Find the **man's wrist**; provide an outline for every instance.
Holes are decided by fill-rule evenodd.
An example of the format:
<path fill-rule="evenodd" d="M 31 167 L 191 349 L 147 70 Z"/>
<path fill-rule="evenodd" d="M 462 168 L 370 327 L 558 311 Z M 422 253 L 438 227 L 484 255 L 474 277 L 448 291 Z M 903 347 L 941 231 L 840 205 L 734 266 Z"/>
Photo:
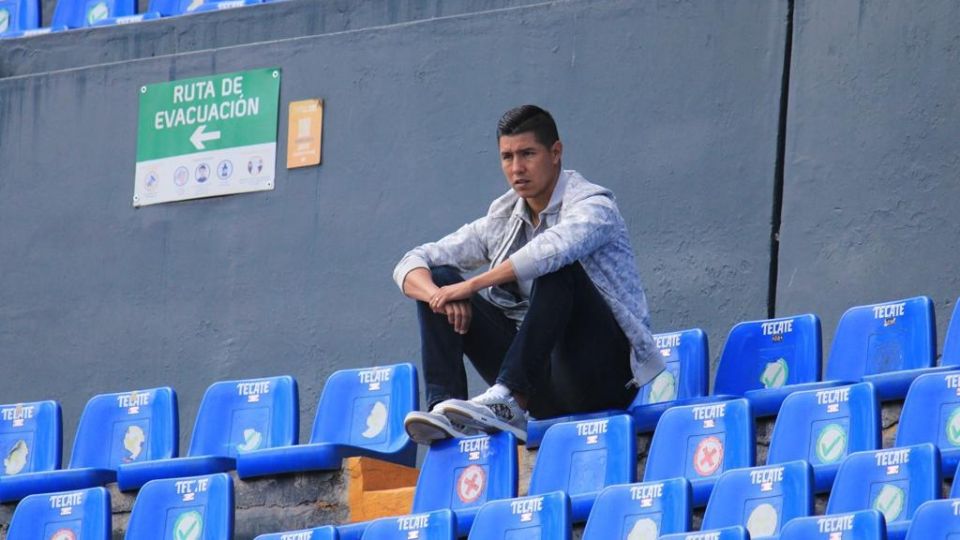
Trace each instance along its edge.
<path fill-rule="evenodd" d="M 466 284 L 467 284 L 470 290 L 471 294 L 475 294 L 481 290 L 483 286 L 478 278 L 480 276 L 475 276 L 466 280 Z"/>

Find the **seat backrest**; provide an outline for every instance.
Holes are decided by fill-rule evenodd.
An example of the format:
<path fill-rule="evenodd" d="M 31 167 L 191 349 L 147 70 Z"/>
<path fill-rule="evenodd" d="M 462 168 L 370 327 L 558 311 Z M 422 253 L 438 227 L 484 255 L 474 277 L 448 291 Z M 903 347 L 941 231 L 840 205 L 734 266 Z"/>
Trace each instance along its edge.
<path fill-rule="evenodd" d="M 537 540 L 542 539 L 571 540 L 571 515 L 569 498 L 562 492 L 553 492 L 547 494 L 488 502 L 479 511 L 469 534 L 469 540 Z"/>
<path fill-rule="evenodd" d="M 38 28 L 40 23 L 40 12 L 38 0 L 0 0 L 0 37 L 7 33 Z"/>
<path fill-rule="evenodd" d="M 819 318 L 811 313 L 790 317 L 737 323 L 730 332 L 718 365 L 714 388 L 714 394 L 725 394 L 742 395 L 749 390 L 769 388 L 779 388 L 785 385 L 820 381 L 822 356 L 821 343 L 821 327 Z"/>
<path fill-rule="evenodd" d="M 418 384 L 416 370 L 412 364 L 406 363 L 388 366 L 337 371 L 330 376 L 325 384 L 318 406 L 310 442 L 347 444 L 379 451 L 392 451 L 409 442 L 402 422 L 408 413 L 419 408 Z"/>
<path fill-rule="evenodd" d="M 80 28 L 92 26 L 103 19 L 132 15 L 136 13 L 136 0 L 59 0 L 55 8 L 52 21 L 52 27 Z"/>
<path fill-rule="evenodd" d="M 174 457 L 178 456 L 179 438 L 177 397 L 175 393 L 169 386 L 153 389 L 98 395 L 90 399 L 84 409 L 79 422 L 69 467 L 76 468 L 89 467 L 115 469 L 122 464 Z"/>
<path fill-rule="evenodd" d="M 375 520 L 368 525 L 360 539 L 364 540 L 408 540 L 412 539 L 433 540 L 454 540 L 456 536 L 456 521 L 452 511 L 445 509 L 426 513 L 417 513 L 396 517 L 383 518 Z"/>
<path fill-rule="evenodd" d="M 826 510 L 827 514 L 845 513 L 874 508 L 883 514 L 887 524 L 910 520 L 918 507 L 926 501 L 939 498 L 941 486 L 940 459 L 938 450 L 930 443 L 906 447 L 853 453 L 842 463 L 835 479 Z"/>
<path fill-rule="evenodd" d="M 955 470 L 948 498 L 954 499 L 956 498 L 960 498 L 960 475 L 956 474 L 957 470 Z M 958 469 L 960 469 L 960 465 L 958 465 Z"/>
<path fill-rule="evenodd" d="M 140 489 L 131 512 L 125 538 L 129 540 L 139 540 L 145 538 L 201 538 L 205 540 L 232 540 L 234 521 L 234 488 L 230 476 L 224 472 L 211 475 L 149 481 Z"/>
<path fill-rule="evenodd" d="M 906 540 L 954 540 L 960 536 L 960 500 L 956 499 L 942 500 L 924 502 L 917 510 L 911 523 L 906 536 Z"/>
<path fill-rule="evenodd" d="M 692 499 L 691 487 L 687 480 L 682 478 L 675 478 L 658 482 L 616 485 L 605 488 L 596 499 L 584 531 L 583 540 L 636 539 L 656 539 L 662 534 L 667 534 L 688 531 L 691 525 Z"/>
<path fill-rule="evenodd" d="M 644 481 L 663 480 L 676 477 L 683 477 L 693 480 L 718 476 L 725 471 L 737 468 L 753 466 L 755 458 L 754 426 L 749 403 L 743 398 L 704 405 L 680 406 L 669 409 L 661 416 L 651 442 L 646 464 Z"/>
<path fill-rule="evenodd" d="M 516 438 L 509 431 L 490 435 L 483 435 L 459 439 L 449 439 L 436 442 L 429 448 L 420 471 L 412 507 L 412 513 L 421 513 L 450 508 L 455 510 L 480 506 L 488 501 L 516 497 L 518 477 L 518 458 Z"/>
<path fill-rule="evenodd" d="M 110 540 L 112 532 L 111 521 L 111 506 L 109 493 L 103 486 L 78 491 L 30 495 L 19 502 L 10 522 L 7 538 L 19 540 L 62 540 L 79 538 L 93 540 Z"/>
<path fill-rule="evenodd" d="M 277 533 L 264 534 L 256 536 L 254 540 L 339 540 L 339 535 L 335 526 L 324 526 L 315 528 Z"/>
<path fill-rule="evenodd" d="M 632 406 L 644 405 L 704 396 L 708 393 L 709 351 L 707 336 L 701 329 L 690 329 L 682 331 L 653 335 L 666 369 L 650 383 L 642 386 Z"/>
<path fill-rule="evenodd" d="M 612 417 L 596 420 L 558 423 L 550 427 L 544 435 L 531 476 L 529 488 L 529 494 L 542 494 L 554 491 L 564 491 L 570 496 L 598 493 L 606 486 L 636 482 L 636 434 L 632 418 L 628 415 L 617 415 Z"/>
<path fill-rule="evenodd" d="M 729 527 L 721 529 L 707 530 L 695 532 L 672 534 L 661 536 L 659 540 L 750 540 L 750 536 L 744 527 L 736 526 L 738 527 Z"/>
<path fill-rule="evenodd" d="M 164 16 L 170 16 L 186 14 L 195 12 L 201 7 L 208 4 L 217 4 L 230 1 L 231 0 L 150 0 L 150 11 L 155 11 L 160 13 Z"/>
<path fill-rule="evenodd" d="M 828 361 L 825 380 L 858 381 L 865 375 L 909 369 L 930 367 L 934 365 L 936 354 L 936 341 L 933 302 L 927 297 L 922 296 L 893 302 L 854 307 L 846 311 L 838 323 Z"/>
<path fill-rule="evenodd" d="M 721 476 L 714 487 L 705 511 L 702 529 L 714 529 L 732 526 L 745 526 L 752 538 L 778 536 L 782 526 L 793 518 L 810 516 L 813 512 L 813 481 L 811 466 L 806 461 L 794 461 L 778 465 L 739 469 L 728 471 Z"/>
<path fill-rule="evenodd" d="M 958 299 L 949 322 L 943 346 L 942 354 L 940 364 L 946 366 L 955 366 L 960 365 L 960 299 Z"/>
<path fill-rule="evenodd" d="M 61 468 L 62 432 L 61 406 L 56 401 L 42 401 L 38 402 L 4 405 L 0 406 L 0 454 L 3 458 L 3 467 L 0 471 L 0 476 L 55 470 Z"/>
<path fill-rule="evenodd" d="M 896 439 L 896 446 L 906 446 L 928 442 L 934 444 L 941 450 L 960 450 L 960 372 L 948 372 L 924 374 L 913 381 L 903 404 Z"/>
<path fill-rule="evenodd" d="M 875 390 L 871 383 L 859 383 L 853 385 L 792 393 L 785 399 L 775 423 L 766 463 L 775 464 L 804 459 L 815 467 L 840 463 L 849 453 L 880 448 L 881 441 L 880 411 Z"/>
<path fill-rule="evenodd" d="M 781 532 L 780 540 L 886 540 L 886 527 L 882 514 L 875 510 L 865 510 L 853 513 L 821 516 L 814 516 L 794 519 L 785 524 Z"/>
<path fill-rule="evenodd" d="M 295 380 L 290 375 L 267 378 L 217 382 L 210 386 L 205 393 L 199 408 L 191 439 L 188 455 L 193 456 L 209 455 L 234 457 L 240 453 L 260 449 L 298 444 L 299 431 L 299 415 L 298 392 Z"/>

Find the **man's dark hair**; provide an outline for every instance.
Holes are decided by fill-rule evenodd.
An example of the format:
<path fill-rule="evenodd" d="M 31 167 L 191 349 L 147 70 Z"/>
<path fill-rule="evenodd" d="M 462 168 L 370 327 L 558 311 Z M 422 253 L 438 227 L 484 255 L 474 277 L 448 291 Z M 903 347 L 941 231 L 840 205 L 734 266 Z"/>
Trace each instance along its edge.
<path fill-rule="evenodd" d="M 535 105 L 528 104 L 511 109 L 504 113 L 498 124 L 497 135 L 498 142 L 502 136 L 518 135 L 523 133 L 532 132 L 539 143 L 549 148 L 559 139 L 558 131 L 554 120 L 550 113 Z"/>

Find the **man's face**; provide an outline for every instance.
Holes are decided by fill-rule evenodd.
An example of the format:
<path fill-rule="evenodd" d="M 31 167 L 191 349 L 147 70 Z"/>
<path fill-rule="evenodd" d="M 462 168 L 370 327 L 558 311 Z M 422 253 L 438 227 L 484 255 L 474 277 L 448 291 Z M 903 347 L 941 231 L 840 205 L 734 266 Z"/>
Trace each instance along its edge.
<path fill-rule="evenodd" d="M 502 169 L 509 184 L 521 198 L 539 200 L 543 205 L 548 202 L 559 173 L 563 145 L 558 140 L 549 148 L 537 141 L 534 133 L 527 132 L 522 134 L 501 136 L 499 140 L 499 150 Z"/>

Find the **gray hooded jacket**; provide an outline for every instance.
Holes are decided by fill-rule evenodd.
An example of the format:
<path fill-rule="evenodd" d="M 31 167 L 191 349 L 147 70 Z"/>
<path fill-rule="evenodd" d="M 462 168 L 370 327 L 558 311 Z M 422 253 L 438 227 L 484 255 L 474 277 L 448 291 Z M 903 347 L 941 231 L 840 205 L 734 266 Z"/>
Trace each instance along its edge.
<path fill-rule="evenodd" d="M 547 229 L 528 241 L 523 233 L 524 202 L 512 189 L 492 202 L 486 215 L 435 242 L 424 244 L 409 251 L 396 266 L 392 276 L 402 291 L 404 278 L 411 270 L 449 265 L 465 273 L 487 265 L 492 268 L 509 259 L 519 280 L 531 280 L 579 261 L 593 283 L 603 296 L 631 344 L 632 385 L 642 386 L 656 377 L 664 368 L 649 327 L 648 307 L 624 221 L 611 191 L 589 182 L 574 170 L 562 170 L 550 202 L 540 215 Z M 480 293 L 515 318 L 526 310 L 526 301 L 516 302 L 516 298 L 495 286 Z"/>

